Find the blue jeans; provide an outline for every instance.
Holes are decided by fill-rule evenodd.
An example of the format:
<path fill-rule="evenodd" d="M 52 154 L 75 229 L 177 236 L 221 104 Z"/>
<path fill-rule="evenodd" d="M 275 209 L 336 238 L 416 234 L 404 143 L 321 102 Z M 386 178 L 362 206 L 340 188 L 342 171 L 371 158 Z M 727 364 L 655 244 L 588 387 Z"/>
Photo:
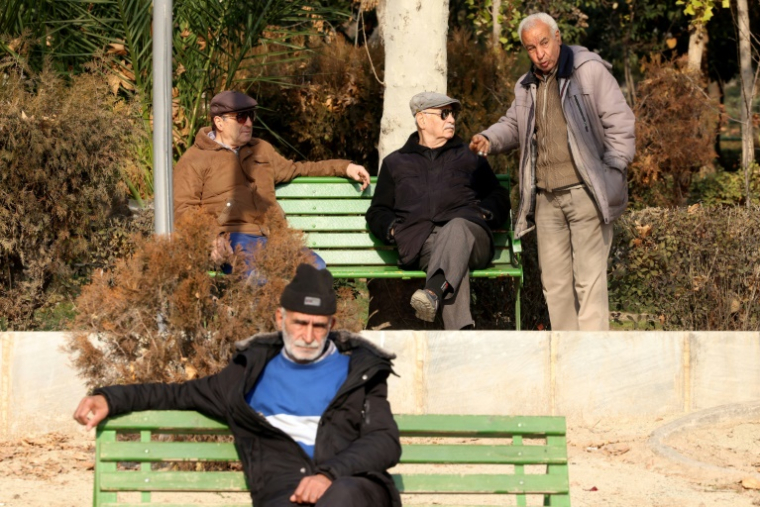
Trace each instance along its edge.
<path fill-rule="evenodd" d="M 233 232 L 229 234 L 231 246 L 234 252 L 239 245 L 240 249 L 248 255 L 246 262 L 248 268 L 245 274 L 246 277 L 252 277 L 250 276 L 257 271 L 253 263 L 252 253 L 258 248 L 264 247 L 267 242 L 266 236 L 261 236 L 243 233 Z M 316 252 L 309 250 L 317 268 L 321 270 L 326 269 L 326 263 Z M 225 274 L 231 274 L 231 265 L 225 264 L 222 268 Z M 259 284 L 266 283 L 265 279 L 259 277 Z"/>

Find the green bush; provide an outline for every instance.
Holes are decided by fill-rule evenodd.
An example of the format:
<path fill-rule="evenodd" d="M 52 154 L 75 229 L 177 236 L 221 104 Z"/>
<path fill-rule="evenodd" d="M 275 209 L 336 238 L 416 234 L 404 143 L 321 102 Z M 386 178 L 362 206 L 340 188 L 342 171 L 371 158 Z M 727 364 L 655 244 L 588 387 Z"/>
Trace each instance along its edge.
<path fill-rule="evenodd" d="M 701 202 L 705 206 L 728 205 L 744 205 L 746 201 L 745 174 L 743 170 L 733 172 L 721 171 L 715 174 L 710 174 L 694 180 L 689 197 L 690 203 Z M 750 195 L 752 204 L 760 204 L 760 167 L 756 162 L 750 169 Z"/>
<path fill-rule="evenodd" d="M 54 311 L 54 305 L 68 301 L 94 267 L 107 265 L 130 248 L 131 221 L 127 220 L 126 193 L 121 180 L 121 171 L 131 163 L 131 154 L 139 133 L 130 119 L 134 113 L 130 105 L 113 97 L 103 79 L 94 74 L 80 75 L 68 82 L 49 70 L 30 77 L 12 69 L 1 76 L 0 97 L 0 315 L 4 315 L 3 327 L 19 331 L 48 325 L 40 322 L 52 315 L 67 315 L 66 311 Z"/>
<path fill-rule="evenodd" d="M 647 209 L 627 213 L 616 224 L 616 238 L 613 246 L 610 282 L 611 309 L 648 314 L 666 330 L 760 330 L 760 234 L 760 208 L 728 207 L 706 207 L 694 205 L 686 209 Z"/>

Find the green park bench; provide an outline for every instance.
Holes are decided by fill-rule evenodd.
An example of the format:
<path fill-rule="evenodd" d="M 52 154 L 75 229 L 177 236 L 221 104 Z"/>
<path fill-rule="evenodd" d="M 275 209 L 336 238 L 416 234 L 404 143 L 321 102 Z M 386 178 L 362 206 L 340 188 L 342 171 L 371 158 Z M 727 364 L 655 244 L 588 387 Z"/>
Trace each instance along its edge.
<path fill-rule="evenodd" d="M 371 185 L 361 193 L 359 184 L 344 178 L 330 177 L 300 177 L 289 183 L 277 186 L 276 191 L 277 200 L 285 211 L 291 227 L 305 232 L 307 246 L 316 252 L 325 260 L 328 269 L 335 278 L 349 279 L 364 278 L 425 278 L 425 271 L 402 271 L 397 265 L 398 255 L 395 247 L 386 245 L 369 232 L 364 215 L 370 204 L 377 178 L 371 178 Z M 521 262 L 521 240 L 513 238 L 509 221 L 502 228 L 494 233 L 496 252 L 492 263 L 485 269 L 471 271 L 470 276 L 476 278 L 515 277 L 516 283 L 515 322 L 516 329 L 520 331 L 521 313 L 520 295 L 523 279 L 523 268 Z M 509 178 L 505 175 L 498 175 L 499 183 L 509 190 Z"/>
<path fill-rule="evenodd" d="M 401 465 L 390 471 L 397 486 L 404 495 L 447 495 L 453 499 L 466 498 L 466 505 L 472 507 L 487 495 L 493 505 L 493 495 L 497 495 L 501 505 L 510 497 L 508 505 L 535 505 L 570 506 L 565 418 L 542 416 L 537 417 L 468 415 L 395 415 L 402 437 Z M 189 503 L 181 494 L 205 492 L 248 492 L 243 473 L 239 471 L 203 471 L 199 462 L 238 462 L 238 456 L 232 442 L 167 441 L 162 435 L 230 435 L 226 425 L 193 411 L 144 411 L 114 417 L 102 422 L 97 431 L 94 494 L 94 507 L 140 507 L 155 501 L 155 492 L 172 492 L 168 500 L 176 503 L 153 503 L 165 507 L 219 506 L 250 507 L 250 501 L 235 495 L 215 495 L 213 502 Z M 192 463 L 192 466 L 176 467 L 177 462 Z M 463 503 L 447 504 L 465 507 Z"/>

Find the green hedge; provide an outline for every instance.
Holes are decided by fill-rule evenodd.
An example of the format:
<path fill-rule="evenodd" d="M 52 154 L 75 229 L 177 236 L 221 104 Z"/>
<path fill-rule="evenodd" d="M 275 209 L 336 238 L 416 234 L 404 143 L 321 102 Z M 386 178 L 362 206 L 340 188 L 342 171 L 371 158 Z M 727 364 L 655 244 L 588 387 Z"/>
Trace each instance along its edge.
<path fill-rule="evenodd" d="M 760 207 L 705 207 L 695 205 L 688 208 L 667 209 L 653 208 L 627 213 L 617 222 L 611 262 L 610 295 L 612 309 L 650 315 L 653 323 L 667 330 L 759 330 L 760 324 Z"/>

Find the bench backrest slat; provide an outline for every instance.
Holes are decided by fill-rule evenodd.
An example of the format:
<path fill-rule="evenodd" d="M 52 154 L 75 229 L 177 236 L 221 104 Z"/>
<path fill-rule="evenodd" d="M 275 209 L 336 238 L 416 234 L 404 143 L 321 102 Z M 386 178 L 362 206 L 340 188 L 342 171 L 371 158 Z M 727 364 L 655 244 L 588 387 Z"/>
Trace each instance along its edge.
<path fill-rule="evenodd" d="M 564 417 L 524 417 L 457 415 L 396 415 L 403 447 L 400 469 L 392 473 L 393 479 L 404 494 L 485 494 L 514 495 L 518 505 L 525 505 L 526 495 L 545 495 L 545 505 L 569 506 L 569 485 Z M 242 472 L 214 471 L 177 471 L 171 464 L 179 462 L 238 462 L 235 446 L 228 442 L 165 441 L 165 436 L 156 441 L 156 435 L 225 435 L 230 433 L 224 424 L 191 411 L 147 411 L 111 418 L 98 427 L 94 502 L 97 507 L 126 507 L 138 504 L 117 501 L 119 492 L 139 492 L 142 505 L 151 503 L 151 492 L 166 491 L 201 492 L 245 492 L 247 487 Z M 117 434 L 139 434 L 140 441 L 117 441 Z M 117 463 L 140 463 L 139 470 L 122 470 Z M 498 467 L 497 473 L 476 467 Z M 429 468 L 446 464 L 445 470 Z"/>

